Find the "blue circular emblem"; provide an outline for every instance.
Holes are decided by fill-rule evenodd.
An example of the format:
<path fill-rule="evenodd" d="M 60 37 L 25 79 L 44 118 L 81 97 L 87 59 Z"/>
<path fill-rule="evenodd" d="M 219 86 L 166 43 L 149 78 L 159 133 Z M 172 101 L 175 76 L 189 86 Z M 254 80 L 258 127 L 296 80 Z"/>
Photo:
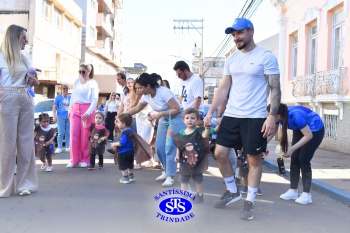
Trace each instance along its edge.
<path fill-rule="evenodd" d="M 184 198 L 176 197 L 170 197 L 172 198 L 167 198 L 160 202 L 159 207 L 160 210 L 166 214 L 173 215 L 180 215 L 184 214 L 188 212 L 192 209 L 192 203 L 188 200 Z"/>

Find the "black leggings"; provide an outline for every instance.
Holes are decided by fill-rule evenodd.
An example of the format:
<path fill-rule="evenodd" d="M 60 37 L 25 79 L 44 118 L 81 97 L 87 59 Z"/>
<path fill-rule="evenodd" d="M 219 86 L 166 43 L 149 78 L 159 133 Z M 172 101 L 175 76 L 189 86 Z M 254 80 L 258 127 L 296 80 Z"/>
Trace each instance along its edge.
<path fill-rule="evenodd" d="M 107 112 L 107 116 L 105 122 L 105 126 L 109 131 L 109 133 L 108 140 L 112 140 L 113 142 L 114 136 L 114 130 L 115 126 L 114 121 L 115 121 L 115 117 L 117 114 L 117 112 Z"/>
<path fill-rule="evenodd" d="M 311 163 L 310 163 L 316 150 L 322 142 L 324 135 L 324 127 L 322 129 L 313 133 L 313 138 L 303 146 L 294 152 L 291 157 L 290 172 L 291 178 L 290 189 L 297 189 L 299 181 L 300 175 L 300 169 L 302 174 L 303 192 L 309 193 L 311 188 L 312 174 Z M 299 130 L 293 130 L 292 145 L 296 144 L 303 136 L 302 132 Z"/>

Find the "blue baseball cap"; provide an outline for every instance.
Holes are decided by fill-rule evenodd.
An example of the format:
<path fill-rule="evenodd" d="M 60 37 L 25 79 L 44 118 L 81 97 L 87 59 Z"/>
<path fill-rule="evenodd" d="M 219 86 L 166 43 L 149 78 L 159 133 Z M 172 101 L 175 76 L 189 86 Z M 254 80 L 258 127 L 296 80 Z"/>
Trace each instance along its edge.
<path fill-rule="evenodd" d="M 230 34 L 234 31 L 232 30 L 242 30 L 246 28 L 254 28 L 253 24 L 252 23 L 249 19 L 243 18 L 236 18 L 233 23 L 232 27 L 230 27 L 226 28 L 225 32 L 226 34 Z"/>

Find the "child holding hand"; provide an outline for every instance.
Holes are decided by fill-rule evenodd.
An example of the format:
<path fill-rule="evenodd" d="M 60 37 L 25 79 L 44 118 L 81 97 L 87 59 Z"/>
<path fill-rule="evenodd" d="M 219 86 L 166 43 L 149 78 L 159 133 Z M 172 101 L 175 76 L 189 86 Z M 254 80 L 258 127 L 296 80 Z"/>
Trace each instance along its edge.
<path fill-rule="evenodd" d="M 186 126 L 186 128 L 182 130 L 177 134 L 173 137 L 173 141 L 177 148 L 177 153 L 175 159 L 176 162 L 180 163 L 180 167 L 179 171 L 180 175 L 181 189 L 184 190 L 188 190 L 188 186 L 189 180 L 192 177 L 196 184 L 196 197 L 194 201 L 197 203 L 201 203 L 204 201 L 202 189 L 203 175 L 204 171 L 206 171 L 208 167 L 208 160 L 207 155 L 209 151 L 209 142 L 210 126 L 206 127 L 197 127 L 197 122 L 199 118 L 199 112 L 194 108 L 189 108 L 185 110 L 183 120 Z"/>
<path fill-rule="evenodd" d="M 34 130 L 34 134 L 35 152 L 36 157 L 39 157 L 43 164 L 41 166 L 41 170 L 45 170 L 45 168 L 47 172 L 51 172 L 53 170 L 52 163 L 52 156 L 54 153 L 54 144 L 53 142 L 55 137 L 56 129 L 57 128 L 53 128 L 49 125 L 50 121 L 50 117 L 47 113 L 43 113 L 39 115 L 39 124 L 35 126 Z"/>

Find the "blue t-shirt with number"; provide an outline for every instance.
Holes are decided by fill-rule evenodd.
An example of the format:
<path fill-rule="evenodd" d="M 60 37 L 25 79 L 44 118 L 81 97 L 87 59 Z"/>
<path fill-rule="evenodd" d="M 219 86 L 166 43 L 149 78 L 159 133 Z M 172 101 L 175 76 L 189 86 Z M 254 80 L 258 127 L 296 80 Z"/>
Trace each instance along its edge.
<path fill-rule="evenodd" d="M 311 131 L 314 132 L 318 131 L 324 127 L 323 121 L 322 120 L 320 116 L 315 112 L 303 106 L 288 106 L 288 129 L 295 130 L 299 130 L 303 128 L 308 125 Z"/>
<path fill-rule="evenodd" d="M 53 103 L 57 105 L 57 116 L 62 117 L 68 117 L 68 113 L 69 105 L 71 97 L 72 96 L 66 95 L 68 96 L 62 96 L 61 94 L 57 96 L 56 97 Z"/>

